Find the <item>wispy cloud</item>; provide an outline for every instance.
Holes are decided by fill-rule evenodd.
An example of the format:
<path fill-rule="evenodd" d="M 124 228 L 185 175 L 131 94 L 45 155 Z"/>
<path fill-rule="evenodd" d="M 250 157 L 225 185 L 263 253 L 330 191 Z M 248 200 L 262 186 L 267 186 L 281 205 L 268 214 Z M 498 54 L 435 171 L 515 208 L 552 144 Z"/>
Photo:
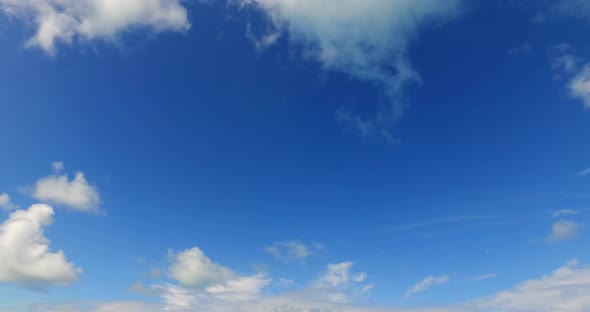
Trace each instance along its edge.
<path fill-rule="evenodd" d="M 478 276 L 474 277 L 473 280 L 476 281 L 481 281 L 494 278 L 498 275 L 495 273 L 488 273 L 490 274 L 485 274 Z"/>
<path fill-rule="evenodd" d="M 403 116 L 407 104 L 402 97 L 406 87 L 412 83 L 420 82 L 420 76 L 412 67 L 407 56 L 408 43 L 415 37 L 419 30 L 437 22 L 444 22 L 458 15 L 462 1 L 454 0 L 445 1 L 431 0 L 374 0 L 352 1 L 330 0 L 239 0 L 246 7 L 253 7 L 265 13 L 270 23 L 270 30 L 260 35 L 255 42 L 257 49 L 274 44 L 281 34 L 288 33 L 288 37 L 301 52 L 305 59 L 316 61 L 326 70 L 343 73 L 358 80 L 368 82 L 381 88 L 387 100 L 376 104 L 377 108 L 374 117 L 362 117 L 354 112 L 346 109 L 339 110 L 337 114 L 338 120 L 349 124 L 363 137 L 379 136 L 391 143 L 397 142 L 388 129 Z M 254 36 L 250 30 L 249 37 Z"/>
<path fill-rule="evenodd" d="M 435 276 L 432 275 L 427 277 L 417 284 L 411 288 L 405 293 L 404 298 L 409 298 L 415 294 L 420 292 L 424 292 L 434 286 L 446 284 L 450 282 L 451 280 L 450 276 L 447 275 Z"/>
<path fill-rule="evenodd" d="M 556 218 L 561 217 L 571 216 L 576 215 L 581 213 L 580 211 L 571 209 L 562 209 L 564 210 L 559 210 L 555 211 L 552 213 L 552 217 Z"/>
<path fill-rule="evenodd" d="M 306 245 L 300 242 L 296 241 L 283 241 L 281 242 L 276 242 L 272 245 L 265 248 L 265 252 L 273 256 L 277 259 L 288 262 L 296 261 L 301 262 L 311 256 L 316 254 L 323 249 L 323 245 L 315 243 L 311 245 Z"/>
<path fill-rule="evenodd" d="M 590 174 L 590 168 L 583 170 L 578 173 L 578 176 L 585 176 L 589 174 Z"/>
<path fill-rule="evenodd" d="M 569 240 L 574 238 L 578 236 L 580 227 L 578 223 L 568 220 L 562 220 L 555 222 L 552 226 L 551 232 L 548 237 L 548 241 L 553 243 Z"/>
<path fill-rule="evenodd" d="M 388 228 L 388 230 L 393 231 L 408 231 L 445 225 L 451 224 L 462 223 L 480 223 L 492 221 L 504 221 L 508 219 L 506 216 L 480 215 L 472 215 L 470 216 L 456 216 L 446 217 L 431 219 L 408 223 L 395 225 Z"/>

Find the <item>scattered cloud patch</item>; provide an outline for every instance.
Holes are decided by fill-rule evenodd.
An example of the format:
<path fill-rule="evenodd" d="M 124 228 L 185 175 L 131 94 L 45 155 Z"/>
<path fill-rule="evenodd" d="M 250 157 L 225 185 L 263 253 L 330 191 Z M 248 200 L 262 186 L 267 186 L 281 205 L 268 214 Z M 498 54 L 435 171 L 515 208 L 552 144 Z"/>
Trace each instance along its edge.
<path fill-rule="evenodd" d="M 555 54 L 552 66 L 559 73 L 558 77 L 564 76 L 567 81 L 566 86 L 567 92 L 570 97 L 581 101 L 586 109 L 590 109 L 590 63 L 584 63 L 576 54 L 574 49 L 569 44 L 559 44 L 554 47 Z M 586 174 L 584 170 L 578 174 L 582 176 Z"/>
<path fill-rule="evenodd" d="M 337 113 L 338 120 L 351 124 L 362 137 L 381 136 L 391 143 L 396 141 L 387 130 L 403 116 L 406 105 L 403 94 L 407 86 L 412 83 L 420 82 L 420 76 L 412 67 L 407 56 L 410 42 L 415 39 L 420 30 L 451 19 L 459 14 L 461 0 L 444 1 L 430 0 L 366 0 L 362 1 L 340 0 L 239 0 L 246 7 L 253 7 L 266 14 L 272 29 L 259 36 L 255 42 L 258 49 L 274 44 L 281 34 L 287 34 L 291 42 L 300 49 L 304 58 L 318 62 L 325 70 L 343 73 L 355 79 L 368 82 L 380 87 L 388 100 L 378 105 L 374 116 L 366 117 L 344 109 Z M 249 37 L 253 36 L 250 30 Z"/>
<path fill-rule="evenodd" d="M 575 215 L 580 214 L 580 211 L 571 209 L 564 209 L 562 210 L 554 211 L 551 216 L 555 218 L 560 217 L 572 216 Z"/>
<path fill-rule="evenodd" d="M 490 273 L 488 274 L 484 274 L 473 278 L 474 281 L 481 281 L 491 279 L 496 277 L 498 275 L 495 273 Z"/>
<path fill-rule="evenodd" d="M 0 194 L 0 209 L 7 211 L 18 209 L 19 207 L 13 203 L 12 202 L 10 197 L 7 193 L 4 193 Z"/>
<path fill-rule="evenodd" d="M 56 161 L 52 162 L 52 167 L 55 173 L 59 173 L 63 171 L 65 167 L 64 164 L 64 162 L 59 161 Z"/>
<path fill-rule="evenodd" d="M 63 206 L 76 211 L 91 213 L 98 213 L 101 199 L 96 187 L 87 181 L 83 172 L 77 172 L 73 180 L 69 180 L 68 175 L 53 175 L 42 178 L 37 181 L 32 194 L 34 198 L 40 201 Z"/>
<path fill-rule="evenodd" d="M 145 29 L 157 33 L 168 31 L 187 31 L 190 27 L 186 9 L 182 4 L 182 0 L 128 0 L 124 1 L 112 0 L 0 0 L 0 11 L 6 15 L 23 20 L 28 25 L 35 25 L 35 33 L 27 42 L 27 47 L 38 47 L 50 55 L 55 55 L 58 43 L 69 44 L 76 42 L 87 42 L 98 39 L 108 41 L 116 40 L 125 33 L 135 29 Z"/>
<path fill-rule="evenodd" d="M 422 280 L 422 281 L 415 285 L 406 292 L 404 296 L 406 299 L 411 297 L 417 293 L 426 291 L 432 287 L 449 283 L 451 280 L 450 276 L 446 275 L 436 276 L 431 275 Z"/>
<path fill-rule="evenodd" d="M 590 168 L 583 170 L 578 173 L 578 176 L 585 176 L 590 174 Z"/>
<path fill-rule="evenodd" d="M 313 244 L 309 246 L 296 241 L 284 241 L 282 242 L 276 242 L 272 245 L 265 248 L 265 252 L 271 255 L 277 259 L 288 262 L 301 262 L 311 256 L 316 254 L 323 249 L 323 246 L 319 244 Z"/>
<path fill-rule="evenodd" d="M 44 235 L 44 228 L 52 224 L 54 211 L 49 205 L 37 204 L 26 210 L 18 210 L 12 213 L 7 220 L 0 224 L 0 282 L 14 283 L 33 288 L 38 288 L 50 285 L 68 285 L 77 279 L 81 270 L 67 260 L 63 251 L 51 252 L 49 246 L 50 242 Z"/>
<path fill-rule="evenodd" d="M 568 220 L 561 220 L 554 223 L 550 234 L 548 238 L 549 242 L 559 242 L 569 240 L 574 238 L 578 236 L 580 227 L 578 223 Z"/>

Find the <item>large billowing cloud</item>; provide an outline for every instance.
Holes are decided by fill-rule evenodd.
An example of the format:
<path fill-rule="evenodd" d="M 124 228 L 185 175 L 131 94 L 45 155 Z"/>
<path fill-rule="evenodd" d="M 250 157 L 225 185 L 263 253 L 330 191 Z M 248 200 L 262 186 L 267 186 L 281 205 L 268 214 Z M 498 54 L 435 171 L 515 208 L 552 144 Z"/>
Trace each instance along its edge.
<path fill-rule="evenodd" d="M 52 284 L 67 285 L 76 280 L 80 271 L 74 264 L 68 261 L 62 251 L 50 252 L 49 241 L 44 235 L 43 230 L 53 222 L 54 211 L 49 205 L 37 204 L 32 206 L 27 210 L 19 210 L 12 213 L 7 220 L 0 224 L 0 282 L 7 282 L 20 284 L 29 287 L 41 287 Z"/>
<path fill-rule="evenodd" d="M 147 29 L 156 33 L 167 31 L 185 31 L 191 27 L 187 17 L 187 10 L 182 5 L 180 0 L 39 0 L 0 0 L 0 10 L 6 14 L 23 20 L 28 24 L 34 25 L 36 29 L 34 36 L 28 41 L 26 45 L 39 47 L 49 54 L 55 54 L 57 42 L 70 44 L 76 41 L 88 41 L 96 39 L 111 40 L 132 29 Z"/>
<path fill-rule="evenodd" d="M 375 117 L 363 118 L 342 110 L 338 115 L 341 120 L 353 123 L 358 131 L 364 136 L 379 134 L 392 139 L 385 130 L 402 116 L 404 112 L 402 92 L 408 83 L 421 80 L 418 74 L 412 67 L 407 54 L 409 44 L 417 35 L 420 30 L 434 23 L 446 20 L 456 15 L 460 0 L 441 1 L 437 0 L 240 0 L 244 5 L 256 7 L 265 12 L 275 29 L 255 39 L 258 48 L 272 45 L 283 32 L 287 32 L 291 41 L 297 44 L 303 51 L 304 56 L 320 63 L 324 69 L 347 74 L 354 78 L 377 84 L 383 89 L 388 98 L 388 102 L 380 106 Z"/>

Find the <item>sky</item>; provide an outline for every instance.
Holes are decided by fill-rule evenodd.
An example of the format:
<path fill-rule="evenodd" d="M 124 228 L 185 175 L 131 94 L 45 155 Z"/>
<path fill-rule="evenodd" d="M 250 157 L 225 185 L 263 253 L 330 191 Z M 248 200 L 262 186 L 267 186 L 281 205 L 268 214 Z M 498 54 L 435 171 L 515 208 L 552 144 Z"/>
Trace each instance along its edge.
<path fill-rule="evenodd" d="M 583 0 L 524 1 L 399 0 L 0 0 L 0 312 L 14 312 L 264 311 L 273 312 L 488 312 L 590 312 L 590 42 L 590 2 Z"/>

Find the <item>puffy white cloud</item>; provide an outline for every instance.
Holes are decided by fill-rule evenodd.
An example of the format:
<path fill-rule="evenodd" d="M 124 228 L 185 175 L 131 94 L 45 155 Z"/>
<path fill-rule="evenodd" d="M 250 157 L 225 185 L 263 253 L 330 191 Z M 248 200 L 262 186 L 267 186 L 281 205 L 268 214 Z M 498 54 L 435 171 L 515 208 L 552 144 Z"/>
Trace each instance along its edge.
<path fill-rule="evenodd" d="M 283 242 L 276 242 L 272 245 L 265 248 L 265 252 L 266 252 L 272 255 L 277 259 L 282 260 L 287 262 L 296 261 L 303 261 L 310 256 L 315 254 L 323 248 L 320 244 L 313 244 L 312 246 L 308 246 L 299 242 L 295 241 L 285 241 Z"/>
<path fill-rule="evenodd" d="M 76 280 L 81 270 L 68 261 L 63 251 L 51 252 L 49 246 L 49 241 L 44 235 L 44 228 L 52 224 L 54 211 L 49 205 L 37 204 L 32 206 L 27 210 L 19 210 L 12 213 L 7 220 L 0 224 L 0 281 L 15 283 L 31 287 L 42 287 L 50 284 L 67 285 Z"/>
<path fill-rule="evenodd" d="M 193 248 L 177 253 L 170 250 L 168 254 L 171 263 L 169 267 L 168 273 L 170 277 L 175 279 L 183 286 L 193 288 L 202 288 L 223 283 L 229 280 L 236 278 L 237 274 L 229 269 L 211 261 L 197 246 Z"/>
<path fill-rule="evenodd" d="M 29 0 L 0 0 L 0 10 L 10 16 L 20 18 L 28 24 L 36 25 L 36 34 L 28 41 L 27 45 L 40 47 L 49 54 L 55 54 L 57 42 L 70 44 L 76 41 L 88 41 L 96 39 L 112 40 L 124 33 L 134 29 L 147 29 L 157 33 L 165 31 L 187 31 L 190 27 L 186 8 L 181 4 L 181 0 Z"/>
<path fill-rule="evenodd" d="M 551 232 L 549 236 L 549 242 L 558 242 L 574 238 L 578 235 L 579 229 L 579 224 L 573 221 L 567 220 L 560 220 L 553 224 Z"/>
<path fill-rule="evenodd" d="M 242 276 L 232 280 L 230 280 L 223 284 L 214 285 L 207 288 L 206 292 L 219 299 L 225 301 L 248 301 L 258 298 L 262 289 L 270 284 L 270 280 L 261 274 L 250 276 Z"/>
<path fill-rule="evenodd" d="M 415 285 L 406 292 L 404 296 L 406 298 L 408 298 L 415 294 L 419 292 L 423 292 L 429 289 L 433 286 L 441 285 L 449 283 L 451 279 L 448 275 L 435 276 L 430 275 L 417 284 Z"/>
<path fill-rule="evenodd" d="M 9 211 L 10 210 L 18 209 L 18 205 L 17 207 L 14 203 L 13 204 L 10 197 L 7 193 L 3 193 L 1 194 L 0 195 L 0 209 L 7 210 Z"/>
<path fill-rule="evenodd" d="M 433 23 L 444 21 L 458 14 L 460 0 L 441 1 L 437 0 L 250 0 L 240 0 L 243 5 L 255 7 L 266 13 L 275 29 L 263 34 L 256 42 L 257 47 L 273 45 L 281 33 L 287 32 L 291 41 L 302 48 L 304 57 L 319 62 L 324 69 L 347 74 L 354 78 L 379 85 L 384 91 L 389 101 L 380 106 L 375 116 L 371 118 L 363 118 L 344 110 L 339 111 L 338 118 L 343 121 L 352 123 L 362 136 L 381 135 L 390 140 L 394 140 L 385 130 L 403 116 L 405 106 L 402 99 L 402 92 L 407 83 L 419 81 L 419 76 L 411 66 L 407 55 L 408 45 L 416 36 L 420 29 Z"/>
<path fill-rule="evenodd" d="M 67 175 L 54 175 L 45 177 L 38 180 L 33 191 L 32 196 L 41 201 L 64 206 L 77 211 L 94 213 L 98 212 L 98 207 L 101 201 L 100 196 L 96 187 L 88 182 L 85 177 L 83 172 L 77 172 L 73 180 L 70 181 Z"/>
<path fill-rule="evenodd" d="M 539 312 L 581 312 L 588 311 L 590 304 L 590 267 L 581 268 L 576 260 L 572 260 L 564 266 L 554 271 L 551 275 L 538 279 L 529 280 L 521 284 L 510 290 L 501 292 L 493 296 L 476 301 L 477 305 L 483 309 L 495 311 L 516 312 L 538 311 Z"/>

